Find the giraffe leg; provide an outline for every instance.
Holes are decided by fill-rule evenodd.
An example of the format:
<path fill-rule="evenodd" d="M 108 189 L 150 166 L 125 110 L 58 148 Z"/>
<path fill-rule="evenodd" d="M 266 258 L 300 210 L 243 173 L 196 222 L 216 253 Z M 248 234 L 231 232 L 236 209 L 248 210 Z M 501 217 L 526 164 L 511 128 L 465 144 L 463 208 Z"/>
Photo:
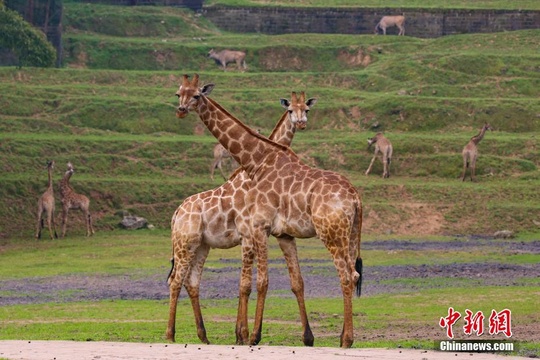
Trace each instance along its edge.
<path fill-rule="evenodd" d="M 52 211 L 48 211 L 47 214 L 47 221 L 50 237 L 52 241 L 54 238 L 52 226 L 53 220 L 53 213 Z"/>
<path fill-rule="evenodd" d="M 352 297 L 354 285 L 358 278 L 350 274 L 352 264 L 348 255 L 348 249 L 346 250 L 347 254 L 344 254 L 344 249 L 340 249 L 334 254 L 334 263 L 339 275 L 342 289 L 344 308 L 344 319 L 343 328 L 340 339 L 340 346 L 346 348 L 350 348 L 354 342 L 353 319 Z M 347 269 L 342 266 L 344 262 L 349 265 Z M 353 270 L 354 266 L 352 266 Z"/>
<path fill-rule="evenodd" d="M 236 327 L 235 331 L 236 335 L 236 344 L 240 345 L 244 345 L 248 343 L 249 337 L 248 314 L 248 303 L 251 292 L 252 280 L 252 270 L 255 252 L 253 244 L 249 236 L 244 236 L 242 243 L 242 264 L 239 294 L 239 301 L 238 306 Z"/>
<path fill-rule="evenodd" d="M 175 328 L 177 305 L 178 300 L 182 286 L 184 286 L 186 277 L 191 271 L 191 267 L 194 261 L 195 256 L 195 252 L 201 245 L 201 223 L 195 219 L 190 224 L 185 225 L 194 230 L 190 234 L 181 227 L 184 223 L 179 221 L 175 222 L 172 230 L 173 258 L 173 267 L 170 273 L 167 281 L 169 286 L 170 293 L 169 316 L 166 334 L 166 339 L 175 342 Z"/>
<path fill-rule="evenodd" d="M 467 168 L 469 164 L 466 156 L 464 156 L 463 159 L 463 167 L 462 176 L 461 174 L 462 181 L 465 181 L 466 173 Z"/>
<path fill-rule="evenodd" d="M 57 239 L 58 239 L 58 236 L 55 223 L 55 212 L 54 208 L 51 212 L 52 226 L 54 233 L 54 238 Z"/>
<path fill-rule="evenodd" d="M 63 207 L 62 216 L 62 233 L 61 237 L 64 238 L 66 233 L 67 221 L 68 214 L 69 210 L 69 207 Z"/>
<path fill-rule="evenodd" d="M 35 237 L 36 239 L 40 239 L 41 237 L 41 231 L 43 227 L 43 220 L 42 216 L 43 210 L 41 206 L 42 205 L 38 206 L 37 220 L 36 233 Z"/>
<path fill-rule="evenodd" d="M 323 242 L 332 255 L 335 267 L 339 275 L 342 290 L 344 306 L 344 319 L 343 328 L 340 339 L 340 346 L 346 348 L 352 347 L 354 339 L 352 302 L 352 297 L 355 284 L 359 283 L 360 275 L 356 270 L 355 264 L 352 261 L 350 256 L 352 249 L 356 249 L 356 246 L 352 247 L 350 243 L 351 230 L 351 225 L 355 224 L 355 220 L 351 218 L 352 222 L 348 225 L 338 222 L 330 221 L 330 226 L 324 226 L 318 230 L 319 237 Z M 326 219 L 339 218 L 343 218 L 342 214 L 335 214 L 333 215 L 327 214 Z"/>
<path fill-rule="evenodd" d="M 269 227 L 262 225 L 254 226 L 253 232 L 257 258 L 257 301 L 255 313 L 255 317 L 253 331 L 250 338 L 250 345 L 257 345 L 261 340 L 263 316 L 265 303 L 268 287 L 268 245 L 267 245 L 269 233 Z"/>
<path fill-rule="evenodd" d="M 291 288 L 297 299 L 301 321 L 303 329 L 303 334 L 302 339 L 305 346 L 313 346 L 314 342 L 314 337 L 309 324 L 305 305 L 304 294 L 304 282 L 301 273 L 298 260 L 296 243 L 294 238 L 278 237 L 278 241 L 287 263 L 291 284 Z"/>
<path fill-rule="evenodd" d="M 209 246 L 201 245 L 197 250 L 195 259 L 192 263 L 189 273 L 187 275 L 185 287 L 190 298 L 195 320 L 196 328 L 197 326 L 197 334 L 202 343 L 210 344 L 210 341 L 208 340 L 200 306 L 200 285 L 202 274 L 204 264 L 209 252 Z"/>
<path fill-rule="evenodd" d="M 223 165 L 222 167 L 223 162 L 220 162 L 219 169 L 222 176 L 225 182 L 226 180 L 227 182 L 227 177 L 225 173 L 224 174 Z"/>
<path fill-rule="evenodd" d="M 221 167 L 220 162 L 219 160 L 214 160 L 211 167 L 211 175 L 210 173 L 211 180 L 214 180 L 214 174 L 215 170 L 218 166 Z"/>
<path fill-rule="evenodd" d="M 476 169 L 476 158 L 474 158 L 471 160 L 470 169 L 470 177 L 471 181 L 475 181 L 476 179 L 476 173 L 475 175 Z"/>
<path fill-rule="evenodd" d="M 382 158 L 383 164 L 383 178 L 387 178 L 389 177 L 388 170 L 388 166 L 387 162 L 388 160 L 387 155 L 383 155 L 383 160 Z"/>
<path fill-rule="evenodd" d="M 372 159 L 368 168 L 365 173 L 366 176 L 370 173 L 374 162 L 376 158 L 378 152 L 376 148 L 374 155 Z"/>
<path fill-rule="evenodd" d="M 87 232 L 87 236 L 92 236 L 95 232 L 93 227 L 91 214 L 88 210 L 87 217 L 87 224 L 88 229 Z"/>

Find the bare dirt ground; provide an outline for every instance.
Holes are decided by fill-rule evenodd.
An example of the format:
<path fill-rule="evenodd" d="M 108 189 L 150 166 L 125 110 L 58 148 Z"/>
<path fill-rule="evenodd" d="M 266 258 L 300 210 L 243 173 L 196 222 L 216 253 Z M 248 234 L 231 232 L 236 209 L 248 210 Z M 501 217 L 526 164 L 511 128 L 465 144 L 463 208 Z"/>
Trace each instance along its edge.
<path fill-rule="evenodd" d="M 36 360 L 47 359 L 164 359 L 176 358 L 197 359 L 251 359 L 254 352 L 271 360 L 309 358 L 313 360 L 333 358 L 412 359 L 466 359 L 486 360 L 512 357 L 490 354 L 466 353 L 451 353 L 432 351 L 396 349 L 389 350 L 375 349 L 306 348 L 267 346 L 252 347 L 238 346 L 113 343 L 53 341 L 0 341 L 0 358 Z M 0 298 L 0 306 L 18 304 L 114 299 L 168 299 L 168 289 L 166 283 L 167 269 L 162 273 L 146 275 L 77 275 L 17 280 L 0 280 L 0 288 L 4 294 Z M 531 285 L 530 281 L 522 279 L 540 278 L 540 264 L 518 265 L 494 263 L 454 263 L 443 265 L 395 266 L 364 266 L 363 295 L 395 293 L 447 286 L 444 281 L 435 281 L 439 278 L 454 278 L 454 286 L 464 280 L 469 288 L 472 283 L 482 285 L 507 286 Z M 370 242 L 363 244 L 363 249 L 391 251 L 404 250 L 437 250 L 456 251 L 502 249 L 507 253 L 540 254 L 540 241 L 526 242 L 476 237 L 443 242 L 433 241 L 418 242 L 397 240 Z M 301 265 L 304 278 L 307 298 L 326 297 L 342 297 L 335 270 L 328 261 L 302 260 Z M 201 290 L 201 298 L 236 298 L 240 261 L 223 259 L 224 267 L 219 269 L 206 269 Z M 278 265 L 270 268 L 270 295 L 273 291 L 275 296 L 291 296 L 287 271 L 283 259 L 275 259 Z M 435 326 L 430 329 L 419 329 L 409 326 L 404 331 L 377 335 L 389 339 L 416 337 L 444 340 L 443 334 Z M 515 339 L 524 341 L 540 339 L 540 325 L 524 329 L 514 328 Z M 398 281 L 400 279 L 420 279 L 427 280 L 423 282 Z M 356 341 L 371 339 L 363 336 Z"/>
<path fill-rule="evenodd" d="M 275 346 L 254 346 L 190 345 L 153 344 L 143 343 L 85 342 L 53 341 L 0 341 L 0 358 L 23 360 L 94 360 L 98 359 L 111 360 L 159 360 L 163 359 L 210 360 L 252 360 L 258 358 L 263 358 L 269 360 L 302 359 L 317 360 L 342 359 L 407 360 L 496 360 L 525 359 L 527 358 L 481 353 L 463 353 L 398 349 L 356 349 L 291 347 Z"/>

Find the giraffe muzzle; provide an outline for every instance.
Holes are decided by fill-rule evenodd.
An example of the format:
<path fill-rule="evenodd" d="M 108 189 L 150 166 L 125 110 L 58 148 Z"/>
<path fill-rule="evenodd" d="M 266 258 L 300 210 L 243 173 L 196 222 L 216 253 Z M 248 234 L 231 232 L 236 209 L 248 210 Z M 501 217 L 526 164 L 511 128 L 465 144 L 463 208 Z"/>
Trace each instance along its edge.
<path fill-rule="evenodd" d="M 187 108 L 182 106 L 179 106 L 176 111 L 176 117 L 179 118 L 183 118 L 187 116 L 189 112 Z"/>
<path fill-rule="evenodd" d="M 307 121 L 298 121 L 296 125 L 297 128 L 301 130 L 304 130 L 307 126 Z"/>

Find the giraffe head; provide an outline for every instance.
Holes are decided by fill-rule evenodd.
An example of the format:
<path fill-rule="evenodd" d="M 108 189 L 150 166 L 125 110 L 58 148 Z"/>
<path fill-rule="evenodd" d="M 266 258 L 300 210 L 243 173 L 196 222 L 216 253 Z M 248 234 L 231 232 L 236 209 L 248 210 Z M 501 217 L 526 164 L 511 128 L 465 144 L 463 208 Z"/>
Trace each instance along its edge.
<path fill-rule="evenodd" d="M 382 136 L 382 133 L 377 133 L 374 137 L 370 138 L 367 139 L 368 145 L 368 149 L 375 143 L 376 143 L 380 136 Z"/>
<path fill-rule="evenodd" d="M 312 106 L 316 105 L 317 99 L 315 98 L 311 98 L 306 101 L 304 92 L 300 92 L 300 96 L 298 99 L 296 92 L 292 92 L 292 96 L 290 101 L 284 98 L 280 99 L 281 105 L 288 111 L 290 120 L 295 126 L 297 128 L 302 130 L 306 128 L 307 124 L 307 114 Z"/>
<path fill-rule="evenodd" d="M 55 161 L 53 160 L 48 160 L 47 163 L 47 168 L 54 169 L 55 163 Z"/>
<path fill-rule="evenodd" d="M 71 162 L 68 162 L 67 165 L 67 169 L 66 174 L 69 173 L 70 175 L 74 173 L 74 168 Z"/>
<path fill-rule="evenodd" d="M 493 129 L 491 125 L 487 123 L 485 123 L 483 127 L 484 131 L 489 130 L 489 131 L 493 131 Z"/>
<path fill-rule="evenodd" d="M 191 111 L 197 108 L 201 102 L 201 97 L 209 95 L 214 88 L 214 84 L 208 84 L 198 87 L 199 75 L 195 74 L 191 82 L 188 75 L 183 75 L 183 81 L 176 93 L 179 101 L 179 105 L 176 111 L 176 118 L 183 118 L 188 115 L 189 111 Z"/>

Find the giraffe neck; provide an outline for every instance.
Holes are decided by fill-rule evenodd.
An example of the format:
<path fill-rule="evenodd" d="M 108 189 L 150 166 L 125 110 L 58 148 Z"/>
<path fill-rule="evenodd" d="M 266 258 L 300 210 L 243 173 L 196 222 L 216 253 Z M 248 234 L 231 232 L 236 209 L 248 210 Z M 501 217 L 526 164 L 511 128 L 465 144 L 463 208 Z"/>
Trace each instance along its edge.
<path fill-rule="evenodd" d="M 63 194 L 67 194 L 71 189 L 69 182 L 72 172 L 68 171 L 67 171 L 62 179 L 60 183 L 60 192 Z"/>
<path fill-rule="evenodd" d="M 276 125 L 269 137 L 269 139 L 277 143 L 285 146 L 289 146 L 292 142 L 294 135 L 296 131 L 296 127 L 289 118 L 289 114 L 286 110 Z"/>
<path fill-rule="evenodd" d="M 205 96 L 201 95 L 201 104 L 196 110 L 200 118 L 209 130 L 228 151 L 231 155 L 250 175 L 254 173 L 259 166 L 263 163 L 263 159 L 269 154 L 281 151 L 288 151 L 288 147 L 275 143 L 251 129 L 237 119 L 212 99 Z"/>
<path fill-rule="evenodd" d="M 53 192 L 53 188 L 52 173 L 52 168 L 50 167 L 48 167 L 48 186 L 47 191 L 52 192 Z"/>
<path fill-rule="evenodd" d="M 472 143 L 478 144 L 483 138 L 486 131 L 486 129 L 484 126 L 479 133 L 475 136 L 470 139 L 474 142 Z"/>

